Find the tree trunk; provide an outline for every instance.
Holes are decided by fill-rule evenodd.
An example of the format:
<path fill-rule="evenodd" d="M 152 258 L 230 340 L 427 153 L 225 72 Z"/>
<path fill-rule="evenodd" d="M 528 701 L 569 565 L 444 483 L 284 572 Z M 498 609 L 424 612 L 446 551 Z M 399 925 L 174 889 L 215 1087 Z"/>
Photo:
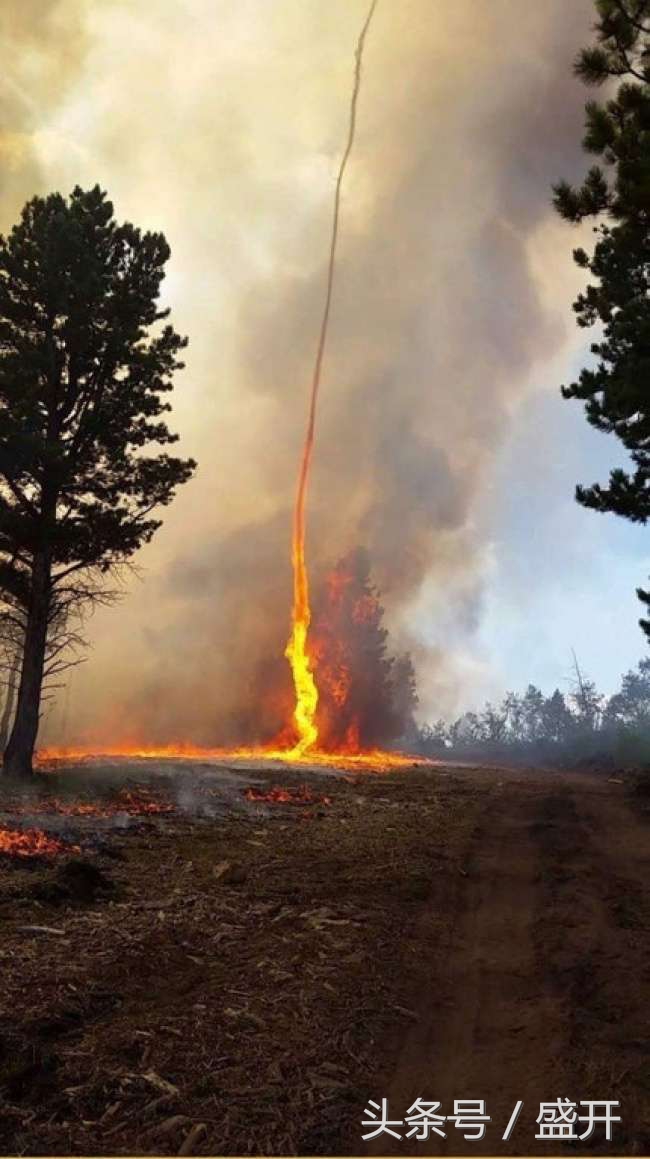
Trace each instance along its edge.
<path fill-rule="evenodd" d="M 51 567 L 49 553 L 42 552 L 34 555 L 32 575 L 32 589 L 24 642 L 22 669 L 15 717 L 10 739 L 4 754 L 4 772 L 12 776 L 29 777 L 32 772 L 32 760 L 38 731 L 51 591 Z"/>
<path fill-rule="evenodd" d="M 18 656 L 16 655 L 12 661 L 3 711 L 0 721 L 0 752 L 3 753 L 6 746 L 14 708 L 18 678 L 19 668 Z"/>

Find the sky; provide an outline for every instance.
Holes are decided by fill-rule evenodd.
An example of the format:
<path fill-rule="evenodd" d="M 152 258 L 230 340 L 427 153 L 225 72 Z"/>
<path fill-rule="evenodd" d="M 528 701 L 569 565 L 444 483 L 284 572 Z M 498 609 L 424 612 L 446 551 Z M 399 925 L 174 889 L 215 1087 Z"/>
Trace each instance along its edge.
<path fill-rule="evenodd" d="M 572 58 L 589 39 L 593 8 L 589 0 L 522 5 L 516 0 L 380 0 L 366 46 L 355 149 L 344 188 L 340 244 L 308 513 L 308 560 L 314 581 L 357 544 L 367 547 L 396 649 L 410 651 L 416 664 L 423 720 L 448 715 L 529 683 L 567 689 L 573 647 L 584 670 L 606 691 L 645 653 L 634 589 L 650 574 L 650 542 L 644 530 L 582 509 L 573 500 L 575 483 L 602 480 L 622 456 L 616 443 L 588 428 L 578 403 L 561 400 L 559 385 L 572 379 L 588 355 L 570 309 L 581 282 L 570 252 L 583 238 L 553 213 L 550 186 L 561 177 L 578 180 L 589 162 L 579 150 L 586 92 L 572 74 Z M 164 292 L 177 330 L 190 336 L 185 369 L 177 378 L 173 418 L 182 451 L 200 461 L 196 478 L 180 491 L 153 543 L 141 552 L 119 607 L 101 611 L 85 626 L 92 650 L 47 710 L 43 735 L 62 742 L 113 737 L 210 743 L 265 738 L 268 676 L 282 660 L 290 615 L 290 515 L 323 293 L 334 181 L 345 133 L 355 41 L 367 7 L 356 0 L 142 0 L 25 0 L 0 12 L 7 67 L 2 78 L 0 229 L 9 230 L 27 196 L 98 183 L 110 193 L 117 217 L 165 233 L 173 250 Z"/>

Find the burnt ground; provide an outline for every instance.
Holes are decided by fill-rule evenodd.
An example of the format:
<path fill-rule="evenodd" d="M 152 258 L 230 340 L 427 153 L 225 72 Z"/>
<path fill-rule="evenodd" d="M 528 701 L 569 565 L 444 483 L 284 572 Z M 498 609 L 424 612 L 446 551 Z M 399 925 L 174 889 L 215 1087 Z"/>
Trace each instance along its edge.
<path fill-rule="evenodd" d="M 540 1100 L 620 1099 L 622 1120 L 608 1145 L 598 1127 L 590 1142 L 576 1145 L 583 1154 L 649 1153 L 650 1138 L 650 814 L 627 784 L 585 773 L 442 768 L 384 775 L 309 778 L 313 791 L 329 796 L 331 804 L 274 805 L 137 818 L 127 827 L 105 825 L 94 842 L 83 832 L 80 853 L 39 860 L 0 859 L 0 1152 L 27 1154 L 362 1154 L 557 1154 L 562 1145 L 534 1141 Z M 416 1097 L 439 1101 L 450 1115 L 454 1098 L 483 1098 L 492 1117 L 483 1143 L 467 1143 L 450 1122 L 444 1139 L 360 1142 L 366 1100 L 388 1097 L 392 1119 L 400 1119 Z M 305 775 L 256 771 L 255 782 L 299 786 Z M 517 1098 L 525 1104 L 509 1143 L 500 1138 Z"/>

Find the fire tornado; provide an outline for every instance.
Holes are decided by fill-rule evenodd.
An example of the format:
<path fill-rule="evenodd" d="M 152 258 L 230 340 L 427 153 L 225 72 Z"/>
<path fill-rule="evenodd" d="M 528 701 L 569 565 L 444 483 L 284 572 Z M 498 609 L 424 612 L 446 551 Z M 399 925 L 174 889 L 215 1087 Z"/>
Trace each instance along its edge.
<path fill-rule="evenodd" d="M 378 1 L 372 0 L 356 45 L 354 79 L 351 99 L 347 141 L 340 164 L 336 181 L 325 299 L 312 379 L 308 420 L 299 473 L 293 519 L 292 541 L 293 597 L 291 633 L 285 651 L 292 670 L 296 701 L 293 717 L 298 740 L 289 755 L 299 758 L 314 747 L 318 740 L 318 729 L 315 718 L 318 704 L 318 690 L 308 651 L 308 638 L 311 616 L 308 575 L 305 552 L 305 538 L 306 524 L 305 509 L 314 444 L 318 396 L 331 307 L 339 224 L 341 192 L 344 175 L 355 137 L 357 104 L 360 87 L 364 42 Z"/>
<path fill-rule="evenodd" d="M 295 699 L 293 709 L 282 702 L 281 718 L 284 725 L 269 742 L 228 748 L 200 746 L 182 738 L 165 744 L 150 743 L 137 734 L 104 744 L 93 743 L 39 750 L 40 767 L 56 769 L 57 763 L 109 756 L 135 759 L 274 760 L 377 771 L 412 767 L 417 759 L 381 746 L 400 734 L 406 710 L 394 708 L 396 699 L 410 711 L 408 657 L 395 659 L 386 653 L 386 632 L 381 623 L 383 612 L 362 557 L 351 552 L 335 566 L 315 604 L 313 622 L 306 554 L 306 510 L 315 439 L 318 401 L 333 293 L 343 181 L 354 144 L 365 42 L 378 0 L 371 0 L 356 43 L 347 135 L 335 183 L 325 291 L 310 388 L 306 430 L 299 467 L 292 523 L 291 561 L 294 576 L 290 634 L 284 654 L 291 667 Z"/>

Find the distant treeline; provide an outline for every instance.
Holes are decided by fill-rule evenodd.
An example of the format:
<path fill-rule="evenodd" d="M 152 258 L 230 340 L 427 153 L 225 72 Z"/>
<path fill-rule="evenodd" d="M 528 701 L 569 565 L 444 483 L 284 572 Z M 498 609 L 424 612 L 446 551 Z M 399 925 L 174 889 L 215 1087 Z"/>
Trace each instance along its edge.
<path fill-rule="evenodd" d="M 623 674 L 620 689 L 609 698 L 599 693 L 594 683 L 583 676 L 577 664 L 571 690 L 565 694 L 558 689 L 548 696 L 531 683 L 521 696 L 509 691 L 498 706 L 487 702 L 481 712 L 467 712 L 452 722 L 441 721 L 418 728 L 418 743 L 421 753 L 430 756 L 451 755 L 468 759 L 490 757 L 520 761 L 566 762 L 605 759 L 628 764 L 650 763 L 650 657 L 640 661 L 637 668 Z"/>

